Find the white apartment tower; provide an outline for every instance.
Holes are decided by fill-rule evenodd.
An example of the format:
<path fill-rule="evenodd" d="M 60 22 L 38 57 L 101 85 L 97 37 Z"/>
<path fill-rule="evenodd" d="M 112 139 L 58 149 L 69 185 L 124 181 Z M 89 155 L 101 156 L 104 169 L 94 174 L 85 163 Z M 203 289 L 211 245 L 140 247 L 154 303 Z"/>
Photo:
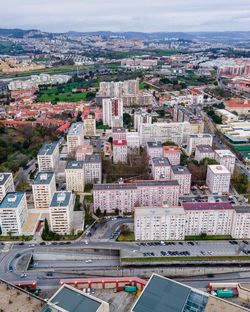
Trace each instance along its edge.
<path fill-rule="evenodd" d="M 113 126 L 113 118 L 117 117 L 119 119 L 123 117 L 123 102 L 121 98 L 104 98 L 102 101 L 103 122 L 104 125 L 107 125 L 111 127 Z"/>
<path fill-rule="evenodd" d="M 173 180 L 177 180 L 180 186 L 180 196 L 187 195 L 191 194 L 190 193 L 191 183 L 191 174 L 187 167 L 185 166 L 172 166 L 171 169 L 171 179 Z"/>
<path fill-rule="evenodd" d="M 0 204 L 0 224 L 2 235 L 22 235 L 22 228 L 28 216 L 28 211 L 26 197 L 25 193 L 21 192 L 13 192 L 5 194 L 6 195 Z"/>
<path fill-rule="evenodd" d="M 188 155 L 191 155 L 195 150 L 197 145 L 208 145 L 212 146 L 213 138 L 211 134 L 205 133 L 200 133 L 198 134 L 193 134 L 189 135 L 187 142 L 187 146 L 186 150 Z"/>
<path fill-rule="evenodd" d="M 206 183 L 211 193 L 218 194 L 228 193 L 229 192 L 230 184 L 231 173 L 230 172 L 225 166 L 221 165 L 208 165 L 207 172 Z"/>
<path fill-rule="evenodd" d="M 49 210 L 50 203 L 53 195 L 56 190 L 55 174 L 52 172 L 39 172 L 36 177 L 32 185 L 33 196 L 35 209 L 40 209 Z"/>
<path fill-rule="evenodd" d="M 96 121 L 93 115 L 89 114 L 91 115 L 89 115 L 85 118 L 84 119 L 84 125 L 85 135 L 91 137 L 96 135 Z"/>
<path fill-rule="evenodd" d="M 67 139 L 68 154 L 73 154 L 74 156 L 77 147 L 82 145 L 84 140 L 84 125 L 82 122 L 78 122 L 72 124 L 68 132 Z"/>
<path fill-rule="evenodd" d="M 15 190 L 14 184 L 13 177 L 12 173 L 0 173 L 0 204 L 1 202 L 7 193 L 12 192 L 16 191 Z"/>
<path fill-rule="evenodd" d="M 66 167 L 65 171 L 66 175 L 66 187 L 67 191 L 72 192 L 78 192 L 83 193 L 84 191 L 85 182 L 84 173 L 84 161 L 68 161 Z"/>
<path fill-rule="evenodd" d="M 58 142 L 54 142 L 50 143 L 45 143 L 39 151 L 37 157 L 38 162 L 38 166 L 39 172 L 53 172 L 55 171 L 58 164 L 59 158 L 59 146 Z"/>
<path fill-rule="evenodd" d="M 96 155 L 86 155 L 85 158 L 84 168 L 85 172 L 85 183 L 88 184 L 94 184 L 101 183 L 102 181 L 102 163 L 101 158 L 99 155 L 95 154 Z"/>
<path fill-rule="evenodd" d="M 152 171 L 153 179 L 156 180 L 170 180 L 171 178 L 171 166 L 169 161 L 168 158 L 164 157 L 156 157 L 152 159 Z"/>
<path fill-rule="evenodd" d="M 52 198 L 49 211 L 50 213 L 50 220 L 51 230 L 56 233 L 61 235 L 70 234 L 71 229 L 72 231 L 73 221 L 74 200 L 75 196 L 70 192 L 55 192 Z"/>
<path fill-rule="evenodd" d="M 233 174 L 235 166 L 236 156 L 229 150 L 215 150 L 215 159 L 219 164 L 223 165 Z"/>

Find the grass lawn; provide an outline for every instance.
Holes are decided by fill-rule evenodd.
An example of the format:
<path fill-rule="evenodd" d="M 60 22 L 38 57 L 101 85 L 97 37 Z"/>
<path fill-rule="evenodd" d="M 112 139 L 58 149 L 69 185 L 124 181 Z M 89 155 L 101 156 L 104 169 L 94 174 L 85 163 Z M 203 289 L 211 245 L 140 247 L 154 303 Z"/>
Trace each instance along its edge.
<path fill-rule="evenodd" d="M 0 241 L 29 241 L 33 239 L 33 236 L 0 236 Z"/>
<path fill-rule="evenodd" d="M 74 211 L 80 211 L 79 207 L 78 207 L 80 199 L 80 195 L 76 195 L 74 209 Z"/>
<path fill-rule="evenodd" d="M 87 96 L 88 92 L 86 91 L 87 92 L 73 93 L 61 93 L 57 94 L 49 93 L 44 93 L 40 96 L 39 96 L 37 100 L 40 102 L 77 102 L 82 100 L 86 100 L 88 98 Z"/>
<path fill-rule="evenodd" d="M 193 235 L 194 236 L 185 236 L 185 240 L 188 241 L 192 241 L 192 240 L 196 241 L 201 240 L 229 240 L 233 238 L 229 235 L 208 235 L 204 237 L 200 236 L 202 235 L 197 236 Z"/>
<path fill-rule="evenodd" d="M 134 241 L 135 239 L 134 234 L 132 231 L 131 233 L 125 234 L 120 234 L 118 238 L 117 237 L 117 241 L 121 242 L 125 241 L 123 242 Z"/>
<path fill-rule="evenodd" d="M 203 256 L 196 257 L 188 256 L 186 257 L 148 257 L 128 258 L 121 258 L 121 262 L 163 262 L 182 261 L 217 261 L 221 260 L 226 261 L 234 261 L 232 260 L 239 261 L 250 260 L 250 256 L 213 256 L 209 257 L 207 256 L 201 257 Z"/>
<path fill-rule="evenodd" d="M 85 195 L 84 197 L 84 201 L 88 203 L 93 203 L 93 195 Z"/>

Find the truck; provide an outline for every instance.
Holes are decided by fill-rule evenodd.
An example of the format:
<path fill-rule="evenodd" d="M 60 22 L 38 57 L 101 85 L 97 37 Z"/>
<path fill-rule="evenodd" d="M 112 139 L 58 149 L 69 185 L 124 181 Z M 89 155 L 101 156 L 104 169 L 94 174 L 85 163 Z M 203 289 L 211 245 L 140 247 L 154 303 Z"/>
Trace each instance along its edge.
<path fill-rule="evenodd" d="M 218 289 L 215 291 L 218 297 L 221 298 L 233 298 L 235 296 L 235 292 L 231 289 Z"/>
<path fill-rule="evenodd" d="M 135 293 L 137 291 L 137 287 L 135 286 L 131 286 L 133 285 L 129 286 L 125 286 L 124 288 L 124 291 L 130 293 Z"/>

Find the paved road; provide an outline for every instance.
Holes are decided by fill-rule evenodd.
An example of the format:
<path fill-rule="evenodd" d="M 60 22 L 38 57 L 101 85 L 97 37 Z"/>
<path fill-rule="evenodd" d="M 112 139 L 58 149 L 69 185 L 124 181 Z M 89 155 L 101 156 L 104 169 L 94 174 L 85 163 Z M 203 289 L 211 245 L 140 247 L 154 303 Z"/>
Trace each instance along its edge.
<path fill-rule="evenodd" d="M 131 216 L 130 218 L 126 218 L 118 219 L 117 222 L 116 222 L 104 233 L 103 238 L 104 239 L 110 239 L 110 237 L 117 228 L 119 228 L 120 225 L 127 223 L 133 223 L 133 219 Z"/>

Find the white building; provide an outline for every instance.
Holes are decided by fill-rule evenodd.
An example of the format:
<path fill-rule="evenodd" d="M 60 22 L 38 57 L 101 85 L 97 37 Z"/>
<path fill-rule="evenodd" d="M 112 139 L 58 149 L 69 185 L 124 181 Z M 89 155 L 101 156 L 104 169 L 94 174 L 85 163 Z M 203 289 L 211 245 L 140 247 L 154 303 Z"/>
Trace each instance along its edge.
<path fill-rule="evenodd" d="M 92 145 L 88 144 L 84 144 L 82 145 L 77 147 L 75 155 L 76 156 L 76 160 L 79 161 L 84 161 L 86 155 L 92 155 L 94 150 Z"/>
<path fill-rule="evenodd" d="M 126 134 L 126 138 L 128 147 L 130 150 L 137 149 L 139 149 L 140 145 L 139 133 L 135 131 L 128 132 L 127 130 Z"/>
<path fill-rule="evenodd" d="M 123 163 L 127 163 L 128 149 L 127 145 L 127 141 L 125 140 L 114 140 L 113 143 L 113 160 L 114 164 L 116 164 L 120 162 Z"/>
<path fill-rule="evenodd" d="M 197 160 L 199 162 L 203 160 L 205 158 L 214 159 L 214 152 L 213 148 L 209 145 L 197 145 L 195 151 L 195 160 Z"/>
<path fill-rule="evenodd" d="M 43 209 L 48 210 L 50 205 L 51 200 L 53 195 L 56 190 L 55 174 L 52 172 L 39 172 L 34 180 L 33 184 L 32 185 L 33 197 L 35 209 Z"/>
<path fill-rule="evenodd" d="M 121 98 L 104 98 L 102 101 L 102 106 L 103 120 L 103 124 L 112 127 L 113 125 L 113 117 L 118 117 L 118 119 L 123 117 L 123 102 Z"/>
<path fill-rule="evenodd" d="M 12 192 L 16 191 L 15 190 L 14 184 L 13 177 L 12 173 L 0 173 L 0 204 L 1 202 L 7 193 Z"/>
<path fill-rule="evenodd" d="M 85 118 L 84 119 L 84 129 L 85 135 L 91 137 L 96 135 L 96 121 L 93 115 L 89 114 L 91 115 L 89 115 Z"/>
<path fill-rule="evenodd" d="M 179 165 L 180 163 L 181 152 L 179 147 L 177 146 L 163 146 L 163 157 L 167 157 L 171 165 Z"/>
<path fill-rule="evenodd" d="M 72 124 L 68 132 L 67 139 L 68 154 L 73 154 L 74 156 L 77 147 L 82 145 L 84 140 L 84 125 L 82 122 L 78 122 Z"/>
<path fill-rule="evenodd" d="M 235 166 L 236 156 L 229 150 L 215 150 L 215 160 L 222 165 L 223 165 L 233 174 Z"/>
<path fill-rule="evenodd" d="M 208 145 L 212 146 L 213 138 L 211 134 L 205 133 L 200 133 L 198 134 L 193 134 L 189 135 L 187 142 L 187 146 L 186 151 L 188 155 L 191 155 L 195 150 L 197 145 Z"/>
<path fill-rule="evenodd" d="M 112 129 L 113 141 L 120 140 L 126 140 L 126 132 L 125 128 L 121 127 L 113 127 Z"/>
<path fill-rule="evenodd" d="M 164 240 L 185 240 L 185 227 L 186 223 L 185 214 L 183 207 L 170 207 L 164 206 L 162 207 L 136 207 L 134 215 L 134 226 L 135 240 L 155 240 L 159 241 Z"/>
<path fill-rule="evenodd" d="M 172 166 L 171 169 L 171 179 L 173 180 L 177 180 L 180 186 L 180 196 L 187 195 L 191 194 L 190 193 L 191 183 L 191 174 L 189 170 L 186 166 Z"/>
<path fill-rule="evenodd" d="M 70 234 L 70 233 L 73 228 L 73 217 L 74 203 L 75 195 L 74 195 L 70 192 L 55 192 L 53 196 L 51 201 L 49 210 L 50 216 L 50 220 L 51 230 L 56 233 L 61 235 Z"/>
<path fill-rule="evenodd" d="M 135 112 L 134 115 L 134 129 L 138 131 L 140 127 L 141 124 L 152 124 L 152 117 L 151 115 L 147 113 Z"/>
<path fill-rule="evenodd" d="M 65 171 L 66 175 L 66 190 L 70 192 L 72 191 L 77 192 L 83 193 L 84 191 L 85 182 L 84 165 L 84 161 L 68 161 L 66 167 Z"/>
<path fill-rule="evenodd" d="M 101 158 L 100 156 L 95 154 L 96 155 L 86 155 L 85 158 L 84 171 L 85 169 L 85 183 L 88 184 L 92 184 L 101 183 L 102 181 L 102 163 Z"/>
<path fill-rule="evenodd" d="M 39 151 L 37 157 L 38 162 L 38 166 L 39 172 L 44 172 L 53 171 L 53 173 L 56 169 L 57 168 L 60 156 L 59 155 L 59 146 L 58 142 L 54 142 L 50 143 L 45 143 Z"/>
<path fill-rule="evenodd" d="M 147 155 L 148 155 L 150 159 L 157 157 L 162 157 L 163 155 L 162 145 L 161 142 L 157 141 L 159 142 L 154 141 L 156 142 L 151 141 L 153 142 L 147 142 L 146 147 Z"/>
<path fill-rule="evenodd" d="M 103 211 L 111 212 L 117 209 L 122 212 L 129 212 L 133 211 L 135 206 L 160 206 L 164 203 L 171 205 L 178 205 L 179 197 L 179 185 L 177 181 L 162 181 L 147 180 L 143 181 L 138 181 L 135 183 L 105 184 L 97 184 L 93 186 L 94 207 L 95 211 L 98 207 Z"/>
<path fill-rule="evenodd" d="M 229 192 L 230 184 L 231 173 L 230 172 L 225 166 L 221 165 L 208 165 L 207 172 L 206 183 L 211 193 L 218 194 L 228 193 Z"/>
<path fill-rule="evenodd" d="M 232 232 L 231 234 L 233 238 L 240 239 L 249 239 L 250 237 L 250 206 L 235 206 L 234 209 L 234 217 L 233 221 Z"/>
<path fill-rule="evenodd" d="M 13 192 L 5 194 L 6 195 L 0 204 L 0 224 L 2 235 L 22 235 L 22 228 L 28 216 L 28 211 L 26 197 L 25 193 L 21 192 Z"/>
<path fill-rule="evenodd" d="M 120 98 L 125 95 L 138 95 L 139 93 L 139 79 L 135 79 L 137 80 L 129 80 L 117 82 L 100 82 L 98 95 L 102 96 L 109 97 L 115 97 Z"/>
<path fill-rule="evenodd" d="M 156 180 L 171 180 L 171 166 L 169 161 L 168 158 L 164 157 L 154 157 L 156 158 L 152 158 L 152 171 L 153 179 Z"/>

